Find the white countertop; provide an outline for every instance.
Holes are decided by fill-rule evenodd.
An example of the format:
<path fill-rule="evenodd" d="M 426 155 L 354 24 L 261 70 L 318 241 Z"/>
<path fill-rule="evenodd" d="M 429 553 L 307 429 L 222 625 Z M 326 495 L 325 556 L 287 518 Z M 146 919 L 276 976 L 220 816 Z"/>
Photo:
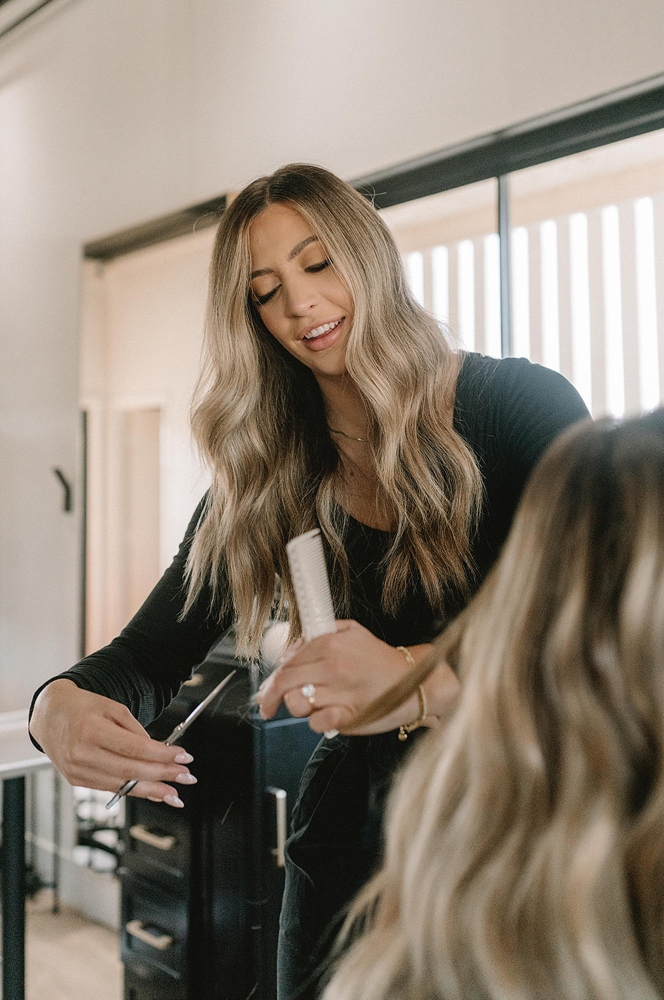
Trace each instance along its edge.
<path fill-rule="evenodd" d="M 52 766 L 50 761 L 45 754 L 39 752 L 30 741 L 27 728 L 27 709 L 16 712 L 0 713 L 0 780 L 22 776 L 36 769 Z"/>

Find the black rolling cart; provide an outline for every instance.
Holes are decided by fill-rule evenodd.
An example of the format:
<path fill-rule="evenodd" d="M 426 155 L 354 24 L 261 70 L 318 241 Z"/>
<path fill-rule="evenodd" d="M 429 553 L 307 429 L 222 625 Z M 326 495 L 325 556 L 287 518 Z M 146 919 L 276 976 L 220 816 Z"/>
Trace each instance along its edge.
<path fill-rule="evenodd" d="M 249 705 L 252 688 L 250 669 L 235 659 L 232 642 L 221 642 L 199 668 L 194 678 L 149 729 L 154 737 L 162 740 L 227 672 L 237 668 L 237 673 L 219 699 L 192 724 L 182 742 L 195 758 L 192 768 L 199 784 L 177 788 L 186 808 L 181 810 L 131 797 L 126 799 L 125 847 L 119 872 L 122 886 L 121 952 L 125 968 L 124 1000 L 267 1000 L 276 997 L 276 950 L 278 919 L 284 880 L 283 846 L 288 830 L 288 821 L 301 773 L 319 737 L 310 730 L 306 720 L 294 720 L 286 713 L 265 723 Z"/>

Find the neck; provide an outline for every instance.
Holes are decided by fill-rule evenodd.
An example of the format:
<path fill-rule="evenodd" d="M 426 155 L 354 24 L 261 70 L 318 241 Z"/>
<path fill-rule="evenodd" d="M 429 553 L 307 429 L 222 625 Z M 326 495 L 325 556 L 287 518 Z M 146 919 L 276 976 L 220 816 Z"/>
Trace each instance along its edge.
<path fill-rule="evenodd" d="M 368 431 L 366 408 L 364 401 L 357 387 L 347 374 L 336 376 L 316 376 L 324 398 L 327 420 L 329 426 L 343 432 L 353 438 L 366 438 Z"/>

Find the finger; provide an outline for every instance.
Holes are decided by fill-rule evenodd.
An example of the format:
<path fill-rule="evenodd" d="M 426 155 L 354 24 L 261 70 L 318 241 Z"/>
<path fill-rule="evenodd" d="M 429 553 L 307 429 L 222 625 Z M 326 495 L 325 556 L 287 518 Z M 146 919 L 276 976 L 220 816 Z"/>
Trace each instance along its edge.
<path fill-rule="evenodd" d="M 288 659 L 283 661 L 279 668 L 280 673 L 298 666 L 315 663 L 325 659 L 333 652 L 336 634 L 336 633 L 326 633 L 311 640 L 294 649 Z"/>
<path fill-rule="evenodd" d="M 313 705 L 299 690 L 288 692 L 285 696 L 284 701 L 293 716 L 299 718 L 309 717 L 311 727 L 314 731 L 321 732 L 342 728 L 347 726 L 357 712 L 356 709 L 346 704 L 331 701 L 331 693 L 320 687 L 315 693 Z"/>
<path fill-rule="evenodd" d="M 286 692 L 283 700 L 292 716 L 299 718 L 305 718 L 328 703 L 330 698 L 329 692 L 326 692 L 322 686 L 315 690 L 313 697 L 313 705 L 308 697 L 303 694 L 301 689 L 297 688 Z"/>
<path fill-rule="evenodd" d="M 122 728 L 138 735 L 148 736 L 147 732 L 144 728 L 132 714 L 127 707 L 119 703 L 103 697 L 101 715 Z"/>
<path fill-rule="evenodd" d="M 197 779 L 186 766 L 175 764 L 167 766 L 161 764 L 137 760 L 131 761 L 123 759 L 121 763 L 121 769 L 115 771 L 125 780 L 168 782 L 184 785 L 191 785 L 196 783 Z M 107 767 L 112 766 L 113 761 L 109 761 Z"/>
<path fill-rule="evenodd" d="M 177 794 L 177 789 L 168 784 L 149 782 L 140 782 L 129 792 L 129 796 L 145 798 L 155 802 L 163 802 L 168 805 L 175 808 L 184 808 L 184 803 Z"/>
<path fill-rule="evenodd" d="M 92 768 L 78 771 L 72 770 L 62 772 L 69 782 L 76 785 L 114 792 L 128 781 L 138 780 L 157 783 L 164 783 L 169 780 L 179 786 L 196 784 L 197 778 L 189 772 L 177 774 L 160 772 L 149 774 L 141 773 L 142 768 L 138 765 L 124 770 L 116 769 L 115 771 L 101 770 Z"/>
<path fill-rule="evenodd" d="M 259 707 L 260 714 L 263 719 L 269 719 L 274 715 L 282 701 L 282 693 L 277 680 L 281 667 L 279 667 L 271 676 L 264 681 L 256 693 L 254 697 L 255 702 Z"/>
<path fill-rule="evenodd" d="M 305 640 L 301 637 L 286 649 L 279 661 L 278 667 L 287 662 L 301 649 L 305 642 Z"/>
<path fill-rule="evenodd" d="M 141 754 L 132 757 L 110 751 L 103 746 L 96 746 L 88 744 L 75 744 L 59 763 L 69 781 L 75 784 L 89 784 L 91 776 L 106 776 L 114 779 L 120 777 L 125 780 L 134 779 L 174 781 L 180 776 L 190 773 L 187 764 L 170 761 L 156 761 L 147 759 Z M 101 787 L 94 782 L 90 787 Z"/>
<path fill-rule="evenodd" d="M 320 648 L 322 642 L 324 642 L 335 633 L 326 633 L 325 635 L 317 637 L 307 642 L 302 637 L 286 649 L 280 661 L 279 666 L 285 665 L 291 661 L 296 655 L 301 654 L 305 650 L 309 651 L 314 655 L 316 650 Z M 361 628 L 355 620 L 336 620 L 336 633 L 344 632 L 354 628 Z"/>
<path fill-rule="evenodd" d="M 281 676 L 257 694 L 257 701 L 259 705 L 261 717 L 265 719 L 271 718 L 277 710 L 282 701 L 285 702 L 290 712 L 297 717 L 303 717 L 309 714 L 311 707 L 305 696 L 300 693 L 303 686 L 310 684 L 315 684 L 310 670 L 302 668 L 300 672 L 290 673 L 286 676 Z"/>
<path fill-rule="evenodd" d="M 307 699 L 302 696 L 301 693 L 290 691 L 285 694 L 284 701 L 291 715 L 296 718 L 304 718 L 311 714 L 312 708 Z"/>
<path fill-rule="evenodd" d="M 123 756 L 134 757 L 138 756 L 158 762 L 185 764 L 192 762 L 193 758 L 183 747 L 176 745 L 168 746 L 162 742 L 151 738 L 145 729 L 124 706 L 114 702 L 108 702 L 113 707 L 107 714 L 113 728 L 107 730 L 108 739 L 105 743 L 106 748 Z M 118 733 L 118 727 L 123 731 Z"/>
<path fill-rule="evenodd" d="M 151 739 L 144 728 L 137 723 L 138 729 L 124 725 L 126 718 L 122 713 L 104 707 L 102 711 L 80 711 L 65 723 L 65 745 L 91 746 L 104 745 L 117 752 L 121 752 L 124 747 L 131 746 L 135 751 Z"/>
<path fill-rule="evenodd" d="M 357 652 L 354 633 L 361 629 L 371 635 L 354 621 L 342 622 L 344 635 L 339 632 L 325 634 L 314 639 L 307 643 L 276 670 L 272 676 L 275 684 L 283 683 L 283 678 L 291 675 L 293 671 L 314 670 L 323 671 L 323 678 L 332 670 L 339 670 L 349 666 Z M 374 642 L 381 642 L 373 637 Z"/>
<path fill-rule="evenodd" d="M 290 711 L 290 704 L 286 696 L 295 693 L 301 693 L 302 688 L 308 685 L 313 685 L 317 690 L 316 701 L 323 690 L 327 688 L 329 701 L 330 680 L 334 677 L 329 662 L 321 662 L 320 664 L 310 663 L 300 666 L 287 668 L 279 676 L 275 676 L 272 684 L 260 693 L 260 702 L 261 712 L 270 713 L 263 717 L 271 717 L 281 702 L 286 701 Z M 297 712 L 299 716 L 308 713 Z M 295 705 L 299 704 L 296 698 Z"/>
<path fill-rule="evenodd" d="M 309 723 L 310 727 L 314 732 L 321 733 L 327 732 L 331 730 L 337 730 L 341 733 L 347 727 L 354 714 L 353 710 L 346 706 L 337 704 L 331 704 L 321 709 L 314 711 L 309 717 Z"/>
<path fill-rule="evenodd" d="M 131 732 L 119 726 L 111 724 L 100 728 L 93 732 L 82 732 L 81 737 L 81 743 L 87 740 L 92 744 L 97 743 L 109 752 L 132 759 L 141 759 L 166 764 L 174 762 L 177 757 L 181 757 L 185 752 L 182 747 L 174 746 L 167 746 L 163 743 L 153 739 L 143 729 L 141 733 Z"/>
<path fill-rule="evenodd" d="M 260 717 L 266 720 L 271 718 L 276 711 L 280 703 L 281 699 L 275 696 L 270 685 L 268 686 L 264 681 L 264 685 L 258 690 L 254 696 L 254 701 L 259 708 Z"/>
<path fill-rule="evenodd" d="M 128 780 L 169 781 L 193 784 L 194 780 L 186 764 L 173 762 L 155 762 L 139 757 L 131 758 L 108 751 L 102 746 L 77 745 L 71 749 L 67 759 L 60 768 L 70 783 L 104 789 L 113 788 L 118 782 L 122 783 Z M 185 757 L 180 750 L 179 756 Z"/>

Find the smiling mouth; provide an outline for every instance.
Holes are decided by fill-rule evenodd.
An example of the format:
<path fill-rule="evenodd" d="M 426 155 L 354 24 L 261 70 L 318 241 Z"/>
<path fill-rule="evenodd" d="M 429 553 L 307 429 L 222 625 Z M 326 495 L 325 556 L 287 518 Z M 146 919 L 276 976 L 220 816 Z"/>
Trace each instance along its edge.
<path fill-rule="evenodd" d="M 307 341 L 314 340 L 334 330 L 344 319 L 340 319 L 331 323 L 326 323 L 308 332 L 302 339 Z"/>

